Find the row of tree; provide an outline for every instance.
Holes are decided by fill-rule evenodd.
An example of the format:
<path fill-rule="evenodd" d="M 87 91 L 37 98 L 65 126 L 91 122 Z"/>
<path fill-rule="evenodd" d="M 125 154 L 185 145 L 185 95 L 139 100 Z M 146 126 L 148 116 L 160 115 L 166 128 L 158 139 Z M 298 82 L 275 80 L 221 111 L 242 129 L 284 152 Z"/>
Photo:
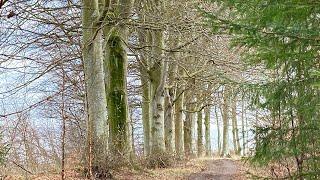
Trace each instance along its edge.
<path fill-rule="evenodd" d="M 79 154 L 85 154 L 85 166 L 91 170 L 108 167 L 110 162 L 120 156 L 124 161 L 132 159 L 133 155 L 143 154 L 148 157 L 160 154 L 158 157 L 176 155 L 180 159 L 204 154 L 212 155 L 212 147 L 217 143 L 220 154 L 228 154 L 228 146 L 229 126 L 233 126 L 234 132 L 232 136 L 239 152 L 240 143 L 237 135 L 244 131 L 245 127 L 238 131 L 237 127 L 247 123 L 236 123 L 240 113 L 239 107 L 247 101 L 241 98 L 237 84 L 245 78 L 238 54 L 228 49 L 229 36 L 212 35 L 197 7 L 215 8 L 211 5 L 201 1 L 123 1 L 116 2 L 102 1 L 47 1 L 23 2 L 7 1 L 1 9 L 0 57 L 1 61 L 1 91 L 2 99 L 1 117 L 5 123 L 2 125 L 5 144 L 9 144 L 8 159 L 6 172 L 20 170 L 27 176 L 38 172 L 64 169 L 80 162 Z M 217 123 L 218 141 L 212 141 L 212 123 Z M 224 124 L 224 131 L 219 131 Z"/>
<path fill-rule="evenodd" d="M 210 125 L 211 110 L 214 106 L 219 107 L 219 97 L 214 97 L 220 94 L 223 100 L 221 108 L 223 120 L 223 138 L 220 155 L 224 156 L 228 154 L 228 143 L 229 125 L 232 125 L 235 153 L 240 154 L 241 149 L 237 119 L 237 105 L 239 92 L 237 79 L 242 79 L 239 57 L 236 52 L 228 50 L 228 36 L 211 36 L 209 28 L 204 28 L 205 24 L 201 14 L 197 9 L 201 3 L 192 1 L 135 1 L 125 0 L 114 2 L 99 0 L 86 0 L 82 2 L 83 44 L 83 55 L 88 118 L 87 141 L 87 162 L 90 169 L 99 169 L 106 160 L 120 157 L 124 159 L 134 154 L 132 124 L 129 118 L 129 108 L 127 82 L 128 62 L 133 61 L 133 68 L 139 75 L 138 85 L 141 98 L 141 115 L 143 126 L 143 132 L 144 156 L 158 158 L 157 163 L 162 163 L 162 156 L 175 155 L 180 158 L 201 156 L 205 154 L 210 156 L 212 152 L 211 146 Z M 242 127 L 246 123 L 242 117 Z M 228 124 L 231 117 L 233 124 Z M 232 106 L 232 113 L 228 112 Z M 210 8 L 209 4 L 203 4 Z M 224 52 L 224 57 L 220 55 Z"/>
<path fill-rule="evenodd" d="M 319 87 L 319 30 L 319 9 L 317 2 L 287 0 L 282 2 L 253 0 L 244 2 L 235 0 L 209 2 L 198 0 L 124 0 L 12 1 L 0 1 L 0 78 L 1 114 L 4 144 L 8 144 L 4 151 L 7 156 L 7 172 L 16 167 L 27 176 L 39 172 L 62 169 L 62 177 L 65 178 L 65 169 L 80 163 L 80 155 L 84 154 L 84 165 L 90 176 L 103 175 L 114 164 L 132 163 L 134 156 L 143 155 L 157 166 L 173 155 L 179 159 L 213 154 L 213 145 L 217 146 L 217 155 L 227 156 L 232 148 L 235 154 L 249 155 L 252 151 L 252 161 L 271 166 L 272 177 L 317 179 L 319 175 Z M 236 46 L 229 50 L 231 42 Z M 239 60 L 242 53 L 243 61 Z"/>

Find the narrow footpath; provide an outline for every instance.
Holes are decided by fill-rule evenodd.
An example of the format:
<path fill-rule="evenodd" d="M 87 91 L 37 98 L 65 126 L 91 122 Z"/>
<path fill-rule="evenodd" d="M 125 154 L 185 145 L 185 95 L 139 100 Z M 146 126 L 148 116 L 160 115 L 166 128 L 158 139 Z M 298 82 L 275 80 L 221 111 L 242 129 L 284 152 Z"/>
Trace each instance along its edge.
<path fill-rule="evenodd" d="M 194 173 L 185 178 L 191 180 L 240 180 L 245 179 L 244 172 L 241 171 L 241 168 L 239 164 L 235 160 L 229 159 L 215 159 L 208 161 L 207 167 L 200 172 Z"/>

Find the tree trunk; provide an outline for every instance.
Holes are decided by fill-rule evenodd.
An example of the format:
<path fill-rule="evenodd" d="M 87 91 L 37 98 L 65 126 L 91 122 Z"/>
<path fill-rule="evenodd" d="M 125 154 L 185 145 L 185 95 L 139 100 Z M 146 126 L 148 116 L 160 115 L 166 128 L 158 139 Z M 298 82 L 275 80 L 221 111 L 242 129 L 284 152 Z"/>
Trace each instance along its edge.
<path fill-rule="evenodd" d="M 142 119 L 143 123 L 144 141 L 144 153 L 147 157 L 150 153 L 150 139 L 151 135 L 149 115 L 149 105 L 150 101 L 149 86 L 149 81 L 143 77 L 141 78 L 142 86 Z M 143 74 L 142 76 L 144 76 Z"/>
<path fill-rule="evenodd" d="M 126 84 L 127 64 L 127 57 L 123 42 L 122 43 L 120 32 L 115 32 L 109 37 L 106 49 L 106 60 L 105 60 L 108 71 L 108 92 L 107 90 L 108 98 L 108 113 L 110 128 L 110 132 L 111 148 L 113 152 L 118 152 L 123 153 L 129 146 L 128 134 L 129 120 L 128 113 L 127 90 Z"/>
<path fill-rule="evenodd" d="M 183 125 L 184 119 L 183 109 L 184 105 L 184 90 L 180 88 L 178 88 L 176 92 L 179 97 L 178 98 L 175 105 L 175 143 L 176 153 L 179 158 L 182 158 L 184 155 L 184 123 Z"/>
<path fill-rule="evenodd" d="M 186 156 L 191 157 L 195 157 L 196 155 L 195 150 L 196 152 L 196 146 L 195 131 L 196 133 L 195 125 L 196 121 L 195 120 L 195 116 L 196 114 L 194 113 L 196 109 L 195 106 L 195 99 L 191 93 L 189 92 L 189 101 L 186 106 L 186 111 L 187 109 L 186 116 L 186 120 L 184 124 L 184 145 Z"/>
<path fill-rule="evenodd" d="M 234 151 L 236 155 L 239 155 L 240 153 L 240 145 L 238 131 L 237 114 L 236 109 L 237 111 L 236 95 L 232 95 L 234 96 L 234 98 L 232 102 L 232 126 L 233 130 L 232 128 L 233 137 Z"/>
<path fill-rule="evenodd" d="M 203 132 L 202 128 L 203 120 L 202 110 L 197 113 L 197 136 L 198 134 L 197 139 L 197 149 L 198 157 L 204 156 L 203 155 L 204 150 L 203 139 Z"/>
<path fill-rule="evenodd" d="M 149 110 L 150 104 L 150 90 L 149 73 L 148 75 L 149 67 L 149 57 L 148 53 L 141 53 L 141 57 L 139 65 L 141 83 L 142 87 L 142 119 L 143 125 L 144 145 L 144 155 L 149 157 L 150 153 L 150 139 L 151 135 L 150 114 L 149 115 L 150 109 Z M 139 32 L 139 36 L 140 46 L 152 45 L 150 43 L 152 40 L 151 36 L 149 31 L 144 31 L 140 33 Z"/>
<path fill-rule="evenodd" d="M 210 106 L 209 106 L 205 108 L 205 123 L 204 121 L 205 127 L 205 142 L 206 156 L 211 156 L 211 141 L 210 136 L 211 138 L 210 133 Z"/>
<path fill-rule="evenodd" d="M 162 57 L 163 59 L 163 32 L 159 30 L 154 32 L 153 33 L 153 41 L 154 45 L 153 54 L 153 65 L 149 72 L 150 81 L 151 101 L 150 107 L 151 112 L 150 115 L 152 120 L 151 129 L 152 138 L 151 139 L 151 153 L 154 154 L 165 153 L 164 128 L 164 87 L 166 78 L 167 68 L 167 62 L 163 62 Z"/>
<path fill-rule="evenodd" d="M 225 86 L 223 97 L 223 114 L 222 119 L 223 117 L 223 137 L 222 148 L 222 152 L 221 156 L 226 156 L 228 152 L 228 142 L 229 136 L 228 138 L 229 130 L 229 107 L 228 103 L 229 99 L 229 93 L 227 87 Z"/>
<path fill-rule="evenodd" d="M 168 153 L 173 154 L 175 151 L 175 139 L 174 141 L 175 136 L 174 131 L 175 131 L 174 118 L 174 112 L 175 106 L 174 101 L 176 97 L 176 92 L 175 81 L 178 68 L 178 66 L 176 62 L 175 62 L 177 54 L 178 53 L 170 52 L 166 55 L 169 57 L 168 61 L 170 62 L 168 71 L 168 75 L 165 92 L 166 97 L 165 100 L 165 108 L 166 106 L 165 113 L 165 139 L 166 149 Z M 172 32 L 170 30 L 169 32 L 169 40 L 168 45 L 170 48 L 174 48 L 178 45 L 176 39 L 172 36 Z"/>
<path fill-rule="evenodd" d="M 244 105 L 244 101 L 242 98 L 242 104 L 241 102 L 242 106 L 241 116 L 242 132 L 242 138 L 243 142 L 242 147 L 242 153 L 244 157 L 246 154 L 246 149 L 245 145 L 246 147 L 245 136 L 245 122 L 244 118 L 245 110 Z"/>
<path fill-rule="evenodd" d="M 106 74 L 108 82 L 106 85 L 107 89 L 108 115 L 110 127 L 110 148 L 113 153 L 120 153 L 120 155 L 129 155 L 131 152 L 131 128 L 129 119 L 127 89 L 127 79 L 126 81 L 127 73 L 127 60 L 126 44 L 128 40 L 128 31 L 127 27 L 123 24 L 116 27 L 111 27 L 106 25 L 104 28 L 104 35 L 106 39 L 105 52 L 105 58 Z M 116 7 L 112 7 L 113 13 L 118 13 L 123 19 L 127 19 L 131 11 L 131 7 L 133 2 L 130 0 L 122 0 L 116 4 L 112 4 Z"/>
<path fill-rule="evenodd" d="M 94 167 L 99 166 L 100 160 L 106 158 L 106 153 L 108 149 L 108 145 L 107 140 L 108 138 L 106 114 L 106 98 L 104 80 L 103 64 L 102 51 L 102 35 L 100 31 L 98 31 L 98 27 L 94 26 L 95 22 L 99 15 L 97 8 L 97 0 L 84 0 L 83 3 L 82 22 L 83 24 L 83 49 L 82 54 L 83 58 L 85 79 L 86 93 L 87 113 L 88 117 L 87 122 L 87 129 L 86 162 L 88 166 L 90 171 Z"/>
<path fill-rule="evenodd" d="M 175 142 L 176 154 L 179 158 L 183 158 L 184 154 L 184 116 L 183 112 L 184 106 L 184 85 L 182 82 L 181 86 L 178 86 L 177 84 L 176 91 L 176 99 L 177 97 L 175 104 Z M 184 70 L 181 68 L 179 68 L 179 72 L 180 76 L 183 76 L 184 74 Z"/>
<path fill-rule="evenodd" d="M 164 118 L 165 124 L 165 141 L 166 151 L 171 154 L 175 153 L 174 152 L 175 147 L 174 140 L 174 107 L 173 103 L 174 97 L 174 89 L 172 88 L 167 88 L 165 91 L 166 94 L 165 99 L 165 108 L 166 106 L 165 115 L 165 120 Z"/>
<path fill-rule="evenodd" d="M 192 139 L 191 126 L 191 118 L 192 114 L 190 113 L 186 113 L 186 120 L 184 122 L 184 146 L 185 154 L 188 158 L 189 157 L 192 155 L 192 142 L 191 137 Z M 187 105 L 186 107 L 188 107 Z"/>
<path fill-rule="evenodd" d="M 215 116 L 217 124 L 217 137 L 218 151 L 219 156 L 221 152 L 221 134 L 220 127 L 219 118 L 217 110 L 217 108 L 215 105 Z"/>

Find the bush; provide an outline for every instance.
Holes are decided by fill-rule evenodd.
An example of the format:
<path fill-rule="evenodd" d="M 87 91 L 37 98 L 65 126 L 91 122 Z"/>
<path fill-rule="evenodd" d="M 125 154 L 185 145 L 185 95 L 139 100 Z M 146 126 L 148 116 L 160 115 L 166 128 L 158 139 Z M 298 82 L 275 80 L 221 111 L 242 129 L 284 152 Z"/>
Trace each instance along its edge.
<path fill-rule="evenodd" d="M 172 166 L 174 166 L 173 165 L 175 161 L 175 157 L 173 155 L 163 152 L 165 153 L 155 153 L 151 155 L 149 155 L 146 159 L 146 164 L 147 168 L 166 168 Z"/>

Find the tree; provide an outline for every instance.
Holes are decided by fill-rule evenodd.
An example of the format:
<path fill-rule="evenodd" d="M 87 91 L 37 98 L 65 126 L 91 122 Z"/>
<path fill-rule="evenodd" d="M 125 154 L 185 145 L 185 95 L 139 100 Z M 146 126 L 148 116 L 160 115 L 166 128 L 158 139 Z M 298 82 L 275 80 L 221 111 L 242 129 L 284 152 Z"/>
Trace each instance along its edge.
<path fill-rule="evenodd" d="M 0 117 L 4 124 L 4 139 L 13 139 L 8 157 L 11 161 L 5 169 L 18 174 L 22 171 L 27 177 L 39 171 L 49 172 L 54 162 L 54 169 L 66 169 L 81 161 L 78 155 L 86 153 L 85 170 L 89 172 L 90 178 L 106 178 L 113 165 L 131 159 L 128 154 L 140 155 L 144 143 L 144 153 L 148 158 L 154 155 L 160 163 L 167 165 L 163 156 L 170 160 L 175 151 L 180 160 L 185 157 L 185 144 L 187 156 L 196 157 L 198 133 L 198 156 L 202 155 L 203 145 L 202 136 L 205 135 L 206 153 L 210 153 L 210 112 L 209 107 L 218 104 L 220 100 L 219 93 L 221 85 L 238 65 L 232 61 L 233 57 L 224 57 L 227 52 L 227 38 L 210 34 L 209 30 L 204 28 L 204 19 L 195 8 L 208 3 L 197 1 L 174 1 L 144 0 L 128 1 L 123 0 L 113 1 L 100 0 L 66 1 L 53 0 L 49 2 L 45 1 L 5 1 L 0 13 L 1 25 L 0 42 L 1 108 Z M 62 178 L 71 178 L 69 173 L 62 173 Z M 218 89 L 208 89 L 208 84 L 213 85 Z M 204 121 L 205 131 L 201 132 Z M 184 135 L 188 135 L 188 139 L 184 140 Z M 21 97 L 22 101 L 15 101 Z"/>
<path fill-rule="evenodd" d="M 190 91 L 187 93 L 186 110 L 186 118 L 184 124 L 184 145 L 185 153 L 187 157 L 196 157 L 197 154 L 196 153 L 197 146 L 195 137 L 196 133 L 196 107 L 197 104 L 195 94 L 192 94 L 194 93 Z M 191 78 L 189 81 L 192 88 L 195 84 L 195 78 Z"/>
<path fill-rule="evenodd" d="M 166 81 L 165 94 L 165 139 L 166 149 L 168 153 L 173 154 L 175 151 L 175 123 L 174 118 L 176 118 L 175 115 L 175 111 L 174 111 L 176 107 L 174 102 L 176 98 L 177 86 L 176 88 L 175 82 L 178 71 L 178 65 L 177 61 L 179 57 L 179 53 L 173 52 L 169 52 L 167 56 L 169 61 L 168 66 L 168 76 Z M 169 31 L 168 44 L 169 48 L 172 49 L 176 47 L 179 41 L 178 40 L 174 35 L 175 32 L 172 30 L 167 30 Z"/>
<path fill-rule="evenodd" d="M 237 96 L 238 95 L 234 94 L 231 96 L 233 97 L 231 105 L 231 111 L 232 125 L 233 141 L 234 147 L 234 151 L 236 155 L 240 155 L 240 150 L 241 152 L 240 145 L 239 134 L 237 118 Z"/>
<path fill-rule="evenodd" d="M 112 21 L 126 21 L 129 17 L 131 13 L 131 9 L 133 4 L 133 0 L 122 0 L 114 4 L 107 4 L 106 0 L 104 10 L 106 16 L 101 18 L 108 20 L 107 22 L 102 22 L 106 45 L 104 50 L 105 54 L 104 64 L 105 64 L 106 89 L 108 108 L 109 127 L 110 131 L 111 151 L 115 153 L 120 153 L 123 155 L 128 155 L 131 151 L 131 127 L 129 119 L 127 88 L 127 69 L 128 59 L 126 49 L 126 45 L 128 42 L 128 28 L 126 24 L 122 23 L 118 25 L 112 25 Z"/>
<path fill-rule="evenodd" d="M 180 83 L 181 84 L 177 83 L 176 86 L 176 99 L 174 100 L 175 102 L 175 143 L 176 155 L 180 158 L 184 157 L 184 125 L 185 117 L 183 112 L 184 108 L 185 95 L 184 90 L 185 92 L 184 82 Z M 185 73 L 183 69 L 181 67 L 177 69 L 180 76 L 184 76 Z"/>
<path fill-rule="evenodd" d="M 123 0 L 115 4 L 109 4 L 103 0 L 99 1 L 97 0 L 93 1 L 83 0 L 83 43 L 84 48 L 83 52 L 84 62 L 86 88 L 87 92 L 88 114 L 88 141 L 89 160 L 88 158 L 90 176 L 92 176 L 92 169 L 99 170 L 104 168 L 103 165 L 107 159 L 108 145 L 107 140 L 108 136 L 108 132 L 106 117 L 106 106 L 108 102 L 108 111 L 110 147 L 111 152 L 116 154 L 127 155 L 131 148 L 131 134 L 129 120 L 126 82 L 127 70 L 127 54 L 125 48 L 128 36 L 127 28 L 124 24 L 117 26 L 108 25 L 113 21 L 118 21 L 114 18 L 120 18 L 124 19 L 128 18 L 131 11 L 132 1 Z M 103 56 L 103 46 L 105 47 Z"/>
<path fill-rule="evenodd" d="M 198 157 L 204 156 L 203 155 L 204 150 L 203 137 L 203 117 L 202 110 L 201 108 L 199 112 L 198 110 L 197 117 L 197 152 Z"/>
<path fill-rule="evenodd" d="M 220 156 L 222 151 L 221 146 L 221 142 L 220 138 L 221 140 L 221 135 L 220 126 L 218 113 L 217 109 L 218 109 L 215 105 L 215 112 L 214 110 L 217 126 L 217 139 L 218 149 L 218 153 Z"/>
<path fill-rule="evenodd" d="M 83 3 L 82 21 L 83 25 L 83 52 L 82 50 L 84 67 L 86 89 L 88 118 L 87 127 L 87 153 L 88 159 L 86 160 L 90 169 L 96 167 L 100 166 L 101 161 L 105 160 L 108 148 L 107 144 L 107 129 L 106 98 L 104 80 L 103 64 L 102 47 L 102 33 L 97 24 L 96 20 L 99 19 L 99 9 L 97 9 L 98 1 L 84 0 Z"/>
<path fill-rule="evenodd" d="M 223 95 L 222 116 L 223 122 L 223 126 L 222 149 L 221 156 L 226 156 L 228 153 L 228 149 L 229 131 L 229 92 L 230 94 L 228 85 L 224 87 Z"/>
<path fill-rule="evenodd" d="M 141 52 L 140 55 L 141 53 L 139 64 L 140 77 L 141 81 L 142 91 L 142 119 L 143 125 L 144 145 L 144 154 L 147 156 L 151 155 L 150 154 L 151 131 L 150 110 L 150 86 L 148 70 L 149 72 L 149 66 L 150 56 L 148 56 L 148 53 Z M 144 46 L 149 45 L 151 41 L 150 32 L 148 31 L 144 31 L 139 33 L 140 46 Z"/>
<path fill-rule="evenodd" d="M 208 107 L 206 107 L 204 111 L 205 111 L 205 119 L 204 123 L 205 127 L 205 151 L 206 156 L 211 156 L 212 154 L 211 145 L 211 141 L 210 124 L 210 118 L 211 120 L 210 115 L 211 115 L 210 112 L 211 109 L 209 105 Z"/>
<path fill-rule="evenodd" d="M 312 75 L 319 67 L 319 40 L 320 34 L 318 30 L 319 24 L 318 15 L 320 11 L 318 2 L 288 0 L 284 1 L 265 1 L 255 0 L 245 1 L 234 0 L 230 1 L 217 1 L 221 8 L 207 16 L 212 24 L 214 31 L 233 34 L 233 43 L 245 48 L 244 60 L 252 67 L 263 66 L 268 73 L 257 81 L 245 85 L 254 107 L 259 108 L 269 115 L 270 119 L 262 124 L 258 123 L 255 131 L 256 141 L 255 151 L 252 161 L 265 165 L 276 163 L 281 166 L 285 162 L 295 162 L 295 168 L 287 166 L 288 172 L 283 177 L 287 178 L 308 179 L 319 179 L 319 132 L 319 88 L 313 85 L 319 82 L 319 76 Z"/>

